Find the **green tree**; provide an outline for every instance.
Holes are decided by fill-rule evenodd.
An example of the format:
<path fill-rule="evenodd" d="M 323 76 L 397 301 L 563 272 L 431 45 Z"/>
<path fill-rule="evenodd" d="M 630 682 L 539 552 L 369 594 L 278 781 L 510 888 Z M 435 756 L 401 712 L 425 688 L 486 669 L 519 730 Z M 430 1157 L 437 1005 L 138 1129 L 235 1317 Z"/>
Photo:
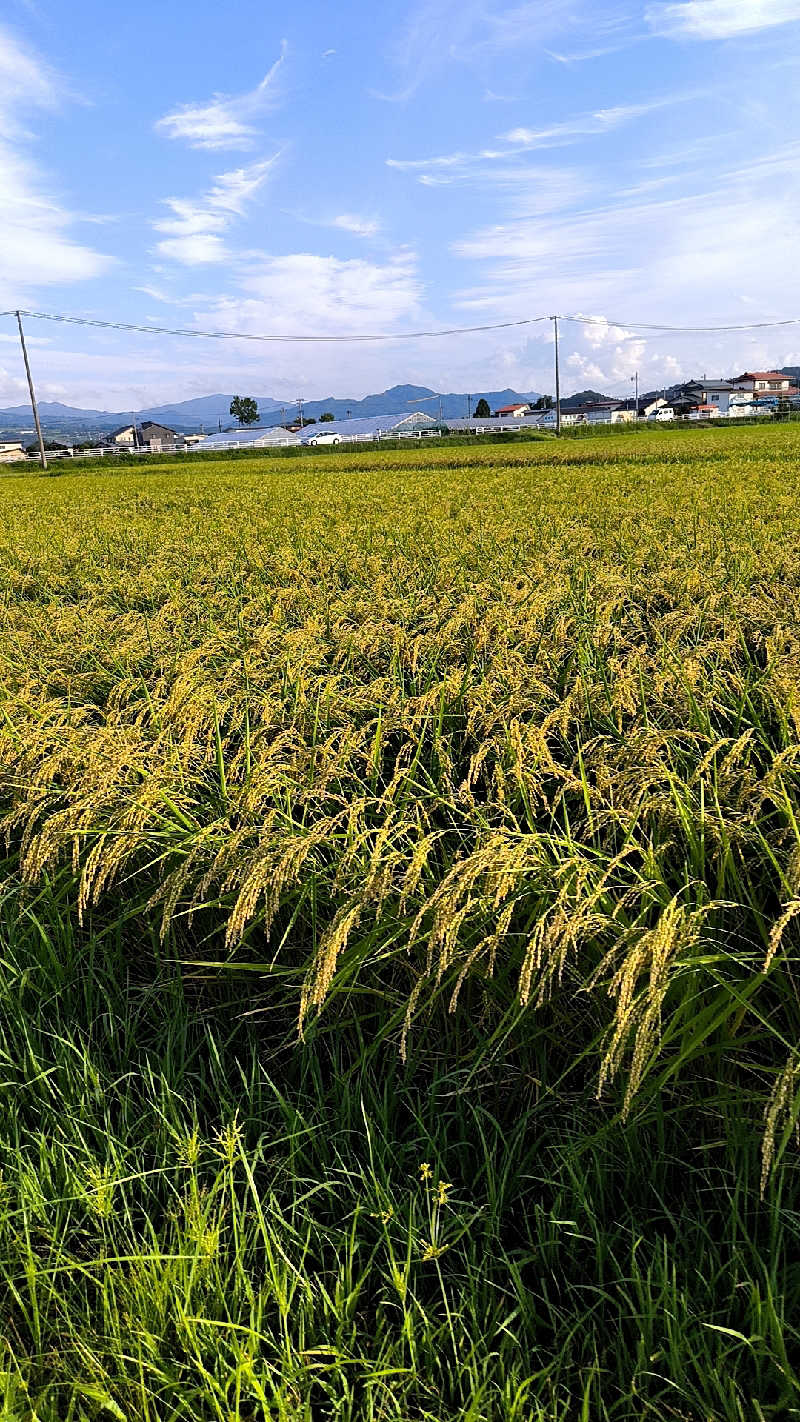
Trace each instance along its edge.
<path fill-rule="evenodd" d="M 490 407 L 486 399 L 482 397 L 477 403 L 474 412 L 476 418 L 488 418 L 491 414 Z"/>
<path fill-rule="evenodd" d="M 249 426 L 257 423 L 259 416 L 257 402 L 251 397 L 242 397 L 237 395 L 232 400 L 229 413 L 238 419 L 240 426 Z"/>
<path fill-rule="evenodd" d="M 325 422 L 333 422 L 335 419 L 335 415 L 330 412 L 325 412 L 320 415 L 319 420 L 320 423 Z"/>
<path fill-rule="evenodd" d="M 543 395 L 538 398 L 533 407 L 533 408 L 537 410 L 543 411 L 552 409 L 554 405 L 553 397 L 547 395 Z"/>

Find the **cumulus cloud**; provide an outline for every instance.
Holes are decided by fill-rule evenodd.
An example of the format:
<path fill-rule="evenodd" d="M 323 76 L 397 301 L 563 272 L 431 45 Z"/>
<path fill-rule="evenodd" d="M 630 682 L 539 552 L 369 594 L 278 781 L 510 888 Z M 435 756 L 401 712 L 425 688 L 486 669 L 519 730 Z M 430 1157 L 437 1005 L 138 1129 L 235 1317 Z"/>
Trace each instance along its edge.
<path fill-rule="evenodd" d="M 680 3 L 654 4 L 646 11 L 649 24 L 660 33 L 673 36 L 707 40 L 724 39 L 745 35 L 800 19 L 800 0 L 680 0 Z"/>
<path fill-rule="evenodd" d="M 180 106 L 157 121 L 155 128 L 171 139 L 184 141 L 192 148 L 214 150 L 245 150 L 253 148 L 259 132 L 253 121 L 275 105 L 279 96 L 278 77 L 285 60 L 287 47 L 283 40 L 280 55 L 259 84 L 254 89 L 238 95 L 215 94 L 208 102 Z"/>
<path fill-rule="evenodd" d="M 157 244 L 158 254 L 187 265 L 195 265 L 222 262 L 228 254 L 223 235 L 236 218 L 243 216 L 247 205 L 263 187 L 280 155 L 276 153 L 271 157 L 217 176 L 211 189 L 198 199 L 169 198 L 163 201 L 172 215 L 156 220 L 153 224 L 154 230 L 165 235 Z"/>

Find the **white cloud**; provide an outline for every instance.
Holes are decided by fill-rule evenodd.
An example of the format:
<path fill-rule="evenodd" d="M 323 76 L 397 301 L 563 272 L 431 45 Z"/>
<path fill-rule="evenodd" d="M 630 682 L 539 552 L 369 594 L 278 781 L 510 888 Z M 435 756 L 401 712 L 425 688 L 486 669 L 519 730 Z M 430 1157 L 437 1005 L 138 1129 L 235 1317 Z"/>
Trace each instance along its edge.
<path fill-rule="evenodd" d="M 563 33 L 582 35 L 585 29 L 584 0 L 528 0 L 515 4 L 502 4 L 495 0 L 420 0 L 405 10 L 390 41 L 390 57 L 405 82 L 393 92 L 369 90 L 373 97 L 391 102 L 405 102 L 425 83 L 455 62 L 473 65 L 512 51 L 539 49 L 544 53 L 545 43 Z M 596 39 L 621 23 L 612 5 L 608 15 L 603 14 L 602 5 L 595 5 L 591 18 L 592 32 Z"/>
<path fill-rule="evenodd" d="M 550 146 L 592 135 L 608 133 L 631 121 L 686 100 L 682 96 L 669 96 L 638 104 L 615 106 L 537 129 L 518 127 L 501 136 L 500 141 L 519 149 L 527 150 Z"/>
<path fill-rule="evenodd" d="M 153 222 L 154 230 L 166 235 L 156 245 L 159 254 L 186 265 L 196 265 L 221 262 L 229 255 L 222 235 L 236 218 L 243 216 L 247 204 L 263 187 L 280 155 L 276 154 L 271 157 L 217 176 L 211 189 L 199 199 L 170 198 L 164 200 L 172 215 Z"/>
<path fill-rule="evenodd" d="M 45 176 L 28 153 L 29 136 L 20 123 L 26 113 L 56 108 L 60 95 L 59 83 L 39 57 L 24 47 L 8 29 L 0 26 L 0 189 L 6 196 L 0 232 L 0 300 L 7 305 L 24 304 L 24 293 L 42 285 L 90 279 L 108 269 L 114 259 L 76 241 L 68 233 L 79 217 L 63 208 L 52 195 L 52 181 Z"/>
<path fill-rule="evenodd" d="M 216 150 L 229 149 L 247 150 L 254 146 L 258 132 L 252 120 L 276 105 L 278 95 L 277 79 L 286 57 L 287 45 L 283 40 L 280 56 L 259 84 L 252 90 L 239 95 L 216 94 L 207 103 L 183 105 L 158 120 L 154 127 L 172 139 L 185 141 L 193 148 Z"/>
<path fill-rule="evenodd" d="M 214 325 L 228 329 L 289 334 L 342 334 L 389 331 L 421 313 L 422 288 L 414 255 L 404 250 L 387 262 L 379 263 L 358 259 L 345 260 L 311 253 L 264 257 L 247 265 L 240 278 L 241 295 L 222 298 L 211 310 Z M 198 321 L 206 322 L 207 313 L 198 313 Z M 330 348 L 326 360 L 331 363 Z"/>
<path fill-rule="evenodd" d="M 126 333 L 57 328 L 59 346 L 37 356 L 37 382 L 43 399 L 62 398 L 68 403 L 123 411 L 221 390 L 291 400 L 299 394 L 318 399 L 330 394 L 356 398 L 403 380 L 445 389 L 450 357 L 440 342 L 333 345 L 268 344 L 172 339 L 168 341 Z M 438 324 L 423 304 L 424 293 L 413 252 L 402 250 L 383 261 L 343 260 L 304 251 L 278 257 L 252 253 L 226 270 L 229 295 L 197 295 L 192 306 L 185 303 L 179 325 L 262 334 L 393 332 Z M 16 387 L 5 387 L 0 370 L 0 403 L 18 403 Z"/>
<path fill-rule="evenodd" d="M 59 91 L 57 80 L 45 63 L 37 56 L 25 49 L 8 28 L 0 26 L 0 102 L 3 114 L 5 137 L 8 138 L 21 110 L 25 107 L 43 109 L 56 107 Z"/>
<path fill-rule="evenodd" d="M 800 19 L 800 0 L 680 0 L 680 3 L 651 5 L 645 14 L 649 23 L 658 33 L 681 37 L 710 40 L 730 38 L 751 33 Z"/>
<path fill-rule="evenodd" d="M 726 368 L 758 361 L 786 363 L 791 332 L 679 335 L 638 332 L 630 324 L 639 321 L 689 327 L 782 318 L 800 305 L 800 274 L 796 262 L 796 215 L 800 201 L 800 144 L 790 144 L 756 159 L 717 167 L 712 184 L 707 171 L 698 178 L 697 190 L 667 199 L 663 194 L 628 196 L 613 190 L 606 193 L 603 206 L 499 222 L 477 230 L 453 244 L 456 255 L 478 264 L 478 277 L 471 274 L 459 301 L 464 312 L 491 312 L 497 320 L 554 311 L 573 313 L 590 309 L 608 314 L 608 326 L 565 327 L 565 339 L 585 358 L 584 377 L 598 384 L 600 369 L 609 382 L 633 359 L 653 385 L 662 385 L 667 354 L 683 363 L 683 370 L 722 373 Z M 638 361 L 634 343 L 645 341 L 645 356 Z M 770 280 L 769 271 L 782 273 L 778 285 Z"/>
<path fill-rule="evenodd" d="M 621 105 L 598 110 L 537 128 L 520 126 L 498 136 L 494 146 L 471 152 L 460 151 L 423 159 L 386 159 L 387 166 L 401 171 L 468 170 L 482 160 L 496 161 L 524 154 L 536 150 L 570 145 L 590 136 L 607 134 L 631 122 L 663 109 L 688 101 L 693 95 L 680 94 L 660 97 L 638 104 Z"/>
<path fill-rule="evenodd" d="M 377 220 L 366 218 L 350 213 L 344 213 L 333 218 L 330 225 L 360 237 L 367 238 L 375 236 L 380 230 L 381 223 Z"/>
<path fill-rule="evenodd" d="M 158 243 L 157 250 L 163 256 L 186 266 L 220 263 L 227 259 L 228 254 L 225 244 L 221 238 L 211 233 L 206 232 L 188 233 L 186 235 L 167 238 Z"/>

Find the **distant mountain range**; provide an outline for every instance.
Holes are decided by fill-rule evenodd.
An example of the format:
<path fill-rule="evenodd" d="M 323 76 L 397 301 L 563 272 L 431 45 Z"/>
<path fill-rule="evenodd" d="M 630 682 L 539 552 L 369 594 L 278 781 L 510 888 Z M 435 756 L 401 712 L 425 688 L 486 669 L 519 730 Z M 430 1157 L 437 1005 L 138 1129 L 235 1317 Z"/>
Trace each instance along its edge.
<path fill-rule="evenodd" d="M 230 415 L 231 394 L 215 394 L 145 408 L 140 410 L 111 412 L 74 407 L 58 402 L 41 402 L 39 408 L 43 429 L 48 438 L 97 437 L 131 421 L 155 420 L 183 433 L 210 432 L 235 424 Z M 321 400 L 303 401 L 303 411 L 305 418 L 316 418 L 328 411 L 338 419 L 384 414 L 410 413 L 416 406 L 438 416 L 440 407 L 444 420 L 467 416 L 480 398 L 486 399 L 492 411 L 508 404 L 537 401 L 538 392 L 519 392 L 512 389 L 439 394 L 427 387 L 409 384 L 402 384 L 362 399 L 329 397 Z M 30 406 L 26 404 L 0 410 L 0 438 L 32 435 L 33 422 Z M 266 396 L 257 398 L 261 425 L 268 427 L 297 419 L 297 403 Z M 562 407 L 566 410 L 608 398 L 599 391 L 585 390 L 562 398 Z M 782 373 L 793 378 L 800 377 L 800 367 L 784 367 Z M 667 393 L 672 394 L 677 387 L 670 387 Z"/>
<path fill-rule="evenodd" d="M 235 423 L 230 416 L 231 394 L 217 394 L 130 411 L 109 412 L 73 407 L 56 402 L 41 401 L 39 411 L 44 431 L 50 436 L 101 434 L 130 423 L 135 414 L 136 421 L 153 420 L 185 433 L 223 429 Z M 417 405 L 438 416 L 440 403 L 444 419 L 468 415 L 468 399 L 473 411 L 479 398 L 485 398 L 493 410 L 503 405 L 539 399 L 538 392 L 518 392 L 511 389 L 477 392 L 471 395 L 454 393 L 439 394 L 427 387 L 404 384 L 362 399 L 329 397 L 321 400 L 303 401 L 304 417 L 317 419 L 328 411 L 338 419 L 383 414 L 410 413 Z M 257 397 L 261 425 L 275 425 L 298 418 L 297 404 L 268 397 Z M 33 427 L 30 405 L 0 409 L 0 429 L 3 433 L 27 431 Z"/>

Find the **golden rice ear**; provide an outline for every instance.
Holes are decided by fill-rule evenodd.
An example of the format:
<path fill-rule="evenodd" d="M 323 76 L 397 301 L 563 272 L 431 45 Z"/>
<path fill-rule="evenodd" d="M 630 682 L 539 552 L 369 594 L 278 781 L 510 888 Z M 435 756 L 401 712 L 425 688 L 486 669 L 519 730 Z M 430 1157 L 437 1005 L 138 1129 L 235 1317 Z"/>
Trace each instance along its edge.
<path fill-rule="evenodd" d="M 306 977 L 299 1015 L 322 1009 L 354 944 L 409 1004 L 404 1032 L 429 998 L 460 1009 L 469 977 L 485 980 L 501 966 L 529 1010 L 542 1012 L 558 990 L 596 1012 L 602 1084 L 628 1074 L 628 1103 L 660 1051 L 661 1030 L 707 922 L 740 915 L 731 960 L 742 976 L 769 972 L 768 992 L 780 990 L 800 887 L 797 789 L 800 664 L 796 539 L 793 533 L 795 433 L 766 459 L 733 443 L 706 464 L 673 435 L 623 455 L 619 446 L 495 447 L 364 456 L 327 477 L 293 466 L 291 486 L 217 468 L 186 492 L 155 482 L 142 500 L 125 478 L 93 477 L 91 488 L 16 484 L 0 519 L 0 797 L 3 834 L 30 886 L 62 867 L 71 875 L 79 914 L 125 902 L 191 942 L 199 923 L 233 956 L 249 935 L 265 937 Z"/>
<path fill-rule="evenodd" d="M 800 1080 L 800 1053 L 793 1051 L 777 1078 L 765 1108 L 765 1127 L 762 1142 L 762 1164 L 760 1186 L 762 1198 L 765 1193 L 771 1171 L 777 1155 L 776 1140 L 779 1128 L 783 1125 L 785 1136 L 793 1131 L 800 1145 L 800 1102 L 797 1091 Z"/>

